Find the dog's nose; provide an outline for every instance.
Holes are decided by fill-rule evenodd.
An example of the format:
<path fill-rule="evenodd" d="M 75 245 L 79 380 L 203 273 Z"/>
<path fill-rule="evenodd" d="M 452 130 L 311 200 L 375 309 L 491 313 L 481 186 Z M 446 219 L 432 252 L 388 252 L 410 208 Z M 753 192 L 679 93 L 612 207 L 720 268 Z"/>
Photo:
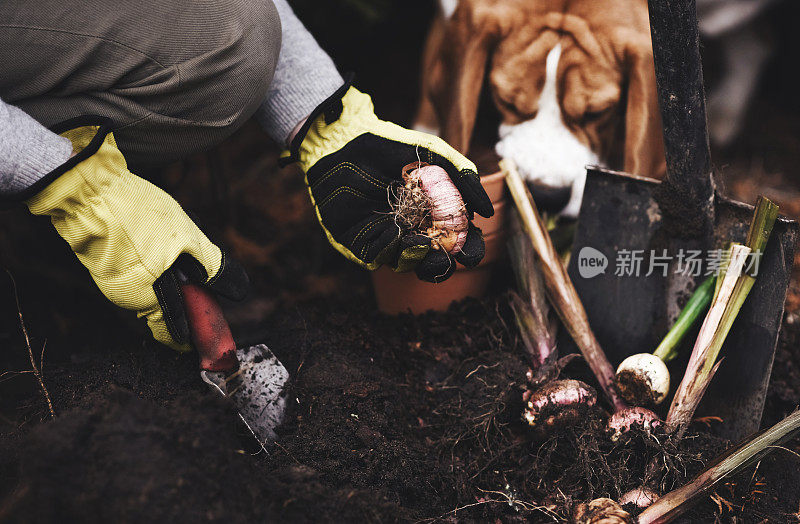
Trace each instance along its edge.
<path fill-rule="evenodd" d="M 566 186 L 556 187 L 534 182 L 528 181 L 527 185 L 539 210 L 551 214 L 556 214 L 563 210 L 570 201 L 572 190 L 572 186 Z"/>

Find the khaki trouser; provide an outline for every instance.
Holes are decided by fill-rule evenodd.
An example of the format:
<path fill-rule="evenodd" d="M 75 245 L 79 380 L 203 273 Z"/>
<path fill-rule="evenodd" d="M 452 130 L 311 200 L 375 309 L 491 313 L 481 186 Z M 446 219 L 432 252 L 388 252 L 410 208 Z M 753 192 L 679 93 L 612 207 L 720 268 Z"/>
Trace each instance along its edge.
<path fill-rule="evenodd" d="M 136 165 L 163 163 L 206 148 L 226 138 L 256 111 L 266 94 L 277 62 L 281 39 L 280 19 L 271 0 L 84 0 L 73 2 L 61 0 L 0 0 L 0 98 L 22 109 L 46 126 L 81 115 L 102 115 L 114 120 L 116 140 L 128 160 Z"/>

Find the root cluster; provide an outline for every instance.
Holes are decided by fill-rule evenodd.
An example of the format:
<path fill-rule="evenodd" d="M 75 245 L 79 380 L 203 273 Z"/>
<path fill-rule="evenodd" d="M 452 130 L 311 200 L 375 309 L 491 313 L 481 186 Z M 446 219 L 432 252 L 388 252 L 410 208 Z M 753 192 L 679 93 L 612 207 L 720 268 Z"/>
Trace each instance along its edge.
<path fill-rule="evenodd" d="M 422 189 L 419 184 L 409 182 L 404 185 L 389 186 L 389 201 L 392 208 L 392 213 L 395 218 L 395 222 L 402 231 L 426 231 L 433 226 L 431 213 L 432 201 Z"/>

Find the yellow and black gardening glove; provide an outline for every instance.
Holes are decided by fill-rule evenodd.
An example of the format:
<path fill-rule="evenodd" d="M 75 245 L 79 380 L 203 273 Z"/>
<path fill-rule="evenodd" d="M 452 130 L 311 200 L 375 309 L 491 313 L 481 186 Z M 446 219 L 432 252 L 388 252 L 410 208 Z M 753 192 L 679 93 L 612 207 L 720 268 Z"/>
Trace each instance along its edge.
<path fill-rule="evenodd" d="M 437 283 L 449 277 L 455 269 L 454 259 L 468 267 L 476 266 L 484 256 L 484 245 L 480 230 L 471 225 L 462 251 L 452 257 L 442 250 L 431 250 L 431 239 L 421 234 L 401 231 L 395 221 L 389 201 L 389 192 L 393 185 L 402 183 L 402 167 L 417 160 L 444 167 L 461 194 L 471 220 L 473 212 L 489 218 L 494 211 L 490 200 L 480 184 L 475 165 L 438 137 L 406 129 L 376 117 L 370 97 L 347 84 L 314 111 L 296 135 L 281 160 L 284 165 L 297 162 L 305 173 L 310 195 L 318 218 L 331 244 L 347 258 L 371 270 L 386 263 L 396 271 L 415 270 L 419 278 Z"/>
<path fill-rule="evenodd" d="M 154 185 L 132 174 L 116 144 L 108 121 L 95 118 L 73 120 L 60 125 L 55 131 L 70 139 L 77 154 L 28 190 L 26 203 L 32 214 L 49 216 L 58 233 L 65 239 L 106 297 L 118 306 L 135 311 L 139 317 L 145 317 L 155 339 L 175 349 L 189 350 L 189 328 L 184 312 L 177 271 L 181 272 L 191 281 L 205 286 L 220 295 L 233 299 L 244 299 L 249 283 L 243 268 L 228 257 L 206 237 L 172 197 Z"/>

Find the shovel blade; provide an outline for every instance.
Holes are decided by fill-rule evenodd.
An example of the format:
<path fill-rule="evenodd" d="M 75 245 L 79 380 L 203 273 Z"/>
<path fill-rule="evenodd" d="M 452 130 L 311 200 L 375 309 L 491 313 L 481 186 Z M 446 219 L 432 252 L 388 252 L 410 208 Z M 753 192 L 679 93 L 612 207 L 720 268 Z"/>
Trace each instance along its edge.
<path fill-rule="evenodd" d="M 201 376 L 214 390 L 233 401 L 241 419 L 261 445 L 265 446 L 275 441 L 277 437 L 275 429 L 283 422 L 287 404 L 289 373 L 283 365 L 266 345 L 261 344 L 250 347 L 237 349 L 237 356 L 239 363 L 239 371 L 229 377 L 220 372 L 201 371 Z"/>
<path fill-rule="evenodd" d="M 659 205 L 653 197 L 661 182 L 642 177 L 590 167 L 588 174 L 568 271 L 586 310 L 591 326 L 614 367 L 629 355 L 653 351 L 670 327 L 693 290 L 705 278 L 706 264 L 699 275 L 685 274 L 689 262 L 684 258 L 682 268 L 677 266 L 681 251 L 702 250 L 698 258 L 705 261 L 710 250 L 725 247 L 730 241 L 745 242 L 754 207 L 720 197 L 716 201 L 714 245 L 703 245 L 695 238 L 683 238 L 680 229 L 665 227 Z M 717 416 L 723 419 L 717 430 L 726 438 L 738 441 L 758 430 L 780 329 L 797 238 L 797 222 L 779 217 L 759 265 L 757 279 L 722 349 L 721 356 L 724 360 L 697 413 Z M 670 365 L 673 392 L 681 380 L 696 334 L 696 330 L 683 341 L 681 357 Z M 561 343 L 572 348 L 571 342 L 563 335 Z M 662 264 L 669 264 L 666 277 Z"/>

